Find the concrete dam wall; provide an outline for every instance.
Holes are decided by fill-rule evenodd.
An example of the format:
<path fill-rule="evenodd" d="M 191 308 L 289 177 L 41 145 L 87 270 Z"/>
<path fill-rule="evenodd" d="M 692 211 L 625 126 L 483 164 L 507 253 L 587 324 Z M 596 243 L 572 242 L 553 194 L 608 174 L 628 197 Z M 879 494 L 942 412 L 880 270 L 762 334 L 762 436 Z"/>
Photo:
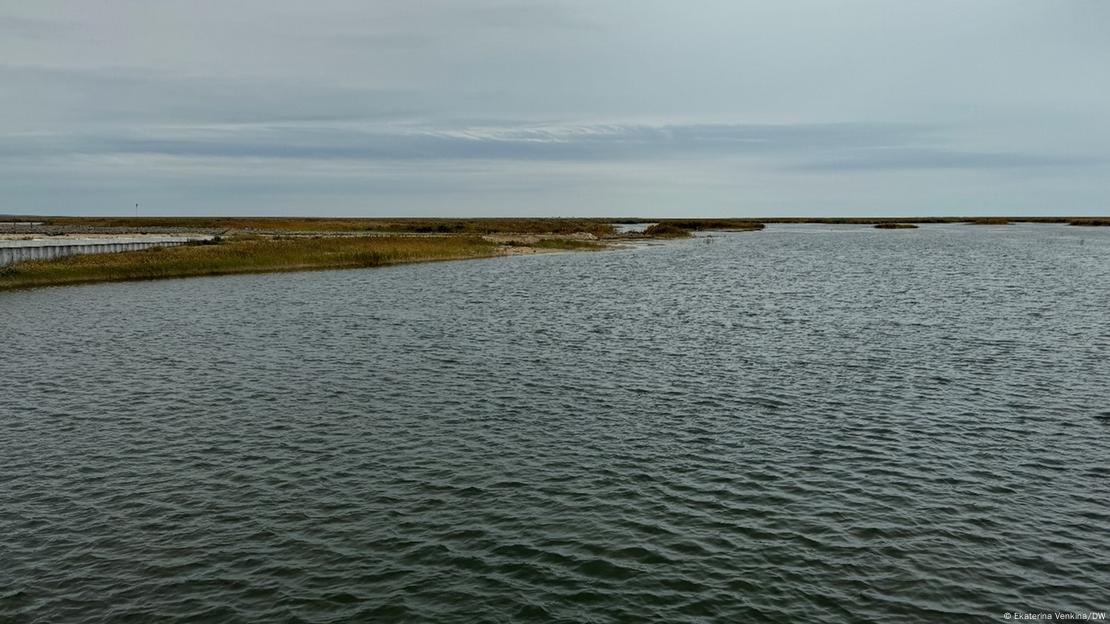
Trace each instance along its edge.
<path fill-rule="evenodd" d="M 0 267 L 24 261 L 52 259 L 68 255 L 106 253 L 147 249 L 154 247 L 164 247 L 182 245 L 192 240 L 204 240 L 212 237 L 190 236 L 192 237 L 179 236 L 175 237 L 123 237 L 75 239 L 0 240 Z"/>

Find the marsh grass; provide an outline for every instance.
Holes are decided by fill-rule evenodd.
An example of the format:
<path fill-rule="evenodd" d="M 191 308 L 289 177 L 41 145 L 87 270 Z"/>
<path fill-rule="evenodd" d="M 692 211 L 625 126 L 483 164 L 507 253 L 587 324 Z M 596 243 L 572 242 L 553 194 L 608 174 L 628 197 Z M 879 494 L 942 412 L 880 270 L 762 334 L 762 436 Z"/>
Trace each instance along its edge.
<path fill-rule="evenodd" d="M 1074 219 L 1068 222 L 1069 225 L 1076 226 L 1110 226 L 1110 218 L 1083 218 L 1081 219 Z"/>
<path fill-rule="evenodd" d="M 602 244 L 590 241 L 570 239 L 552 238 L 546 238 L 533 241 L 521 240 L 508 240 L 501 244 L 513 247 L 528 247 L 541 249 L 564 250 L 598 250 L 606 247 Z"/>
<path fill-rule="evenodd" d="M 1110 217 L 1038 216 L 983 217 L 951 216 L 927 217 L 919 216 L 907 217 L 753 217 L 749 219 L 672 219 L 626 218 L 609 219 L 610 223 L 623 224 L 665 222 L 697 225 L 688 229 L 728 229 L 728 227 L 715 225 L 721 222 L 776 224 L 831 224 L 854 225 L 873 225 L 881 223 L 892 223 L 935 224 L 980 222 L 996 220 L 1014 223 L 1055 223 L 1064 224 L 1076 221 L 1103 221 L 1110 222 Z"/>
<path fill-rule="evenodd" d="M 546 249 L 581 250 L 597 250 L 602 249 L 606 246 L 602 244 L 590 241 L 567 239 L 541 239 L 531 246 L 538 248 Z"/>
<path fill-rule="evenodd" d="M 599 236 L 612 235 L 615 231 L 611 223 L 606 219 L 565 218 L 314 218 L 292 217 L 39 217 L 46 225 L 68 227 L 102 227 L 125 228 L 140 230 L 144 228 L 179 228 L 205 230 L 328 232 L 360 232 L 450 234 L 484 234 L 507 233 L 534 234 L 567 234 L 586 232 Z"/>
<path fill-rule="evenodd" d="M 781 217 L 759 218 L 754 220 L 767 224 L 798 224 L 802 223 L 819 224 L 866 225 L 888 223 L 938 224 L 980 222 L 998 220 L 1012 222 L 1037 223 L 1066 223 L 1075 217 L 985 217 L 949 216 L 933 217 L 912 216 L 908 217 Z"/>
<path fill-rule="evenodd" d="M 972 218 L 966 222 L 972 225 L 1009 225 L 1012 221 L 1008 218 L 1000 217 L 982 217 L 978 218 Z"/>
<path fill-rule="evenodd" d="M 918 229 L 917 225 L 911 223 L 891 222 L 877 223 L 873 227 L 876 229 Z"/>
<path fill-rule="evenodd" d="M 764 224 L 757 221 L 733 219 L 662 219 L 657 223 L 650 226 L 643 231 L 642 236 L 649 238 L 685 238 L 691 236 L 691 231 L 715 230 L 754 231 L 764 229 Z"/>
<path fill-rule="evenodd" d="M 764 228 L 764 224 L 756 220 L 736 219 L 661 219 L 658 225 L 668 225 L 687 230 L 699 231 L 704 230 L 760 230 Z"/>
<path fill-rule="evenodd" d="M 264 238 L 232 239 L 213 245 L 187 245 L 127 252 L 68 256 L 52 260 L 26 262 L 0 268 L 0 289 L 108 281 L 137 280 L 244 273 L 368 267 L 412 262 L 494 256 L 498 253 L 496 245 L 476 237 L 458 236 L 454 237 L 328 237 L 274 239 Z"/>
<path fill-rule="evenodd" d="M 643 233 L 643 237 L 656 238 L 688 238 L 692 235 L 689 230 L 668 222 L 662 222 L 653 225 L 645 229 Z"/>

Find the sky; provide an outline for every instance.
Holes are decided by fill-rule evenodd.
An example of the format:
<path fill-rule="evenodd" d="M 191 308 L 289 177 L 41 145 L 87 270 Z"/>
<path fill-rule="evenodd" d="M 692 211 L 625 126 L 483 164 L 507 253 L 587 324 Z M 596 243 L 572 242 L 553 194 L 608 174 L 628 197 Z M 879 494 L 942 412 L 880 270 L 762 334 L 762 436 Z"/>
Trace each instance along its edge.
<path fill-rule="evenodd" d="M 420 0 L 189 0 L 0 0 L 0 213 L 102 215 L 145 215 L 475 216 L 644 216 L 1107 215 L 1110 207 L 1110 0 Z"/>

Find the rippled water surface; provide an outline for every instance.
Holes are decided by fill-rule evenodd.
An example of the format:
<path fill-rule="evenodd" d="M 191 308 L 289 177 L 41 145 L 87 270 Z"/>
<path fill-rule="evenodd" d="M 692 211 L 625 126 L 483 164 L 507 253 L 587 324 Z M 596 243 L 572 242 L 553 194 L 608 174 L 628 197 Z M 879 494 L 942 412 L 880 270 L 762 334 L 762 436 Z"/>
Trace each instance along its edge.
<path fill-rule="evenodd" d="M 862 227 L 790 226 L 599 253 L 558 254 L 360 270 L 127 283 L 0 293 L 0 621 L 667 621 L 999 621 L 1004 611 L 1110 611 L 1110 229 L 1023 225 L 992 227 L 950 225 L 884 232 Z"/>

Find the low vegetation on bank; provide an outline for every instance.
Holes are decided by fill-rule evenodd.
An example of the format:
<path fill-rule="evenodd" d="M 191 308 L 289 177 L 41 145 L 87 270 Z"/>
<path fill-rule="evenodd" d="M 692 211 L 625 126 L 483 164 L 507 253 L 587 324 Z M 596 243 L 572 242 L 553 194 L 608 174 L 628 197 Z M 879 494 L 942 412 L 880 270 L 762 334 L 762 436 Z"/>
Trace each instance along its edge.
<path fill-rule="evenodd" d="M 587 240 L 582 240 L 563 238 L 543 238 L 534 241 L 526 240 L 507 240 L 502 244 L 512 247 L 525 247 L 543 250 L 598 250 L 604 248 L 604 244 Z"/>
<path fill-rule="evenodd" d="M 306 233 L 447 234 L 480 235 L 496 234 L 565 235 L 587 232 L 600 239 L 616 236 L 615 224 L 666 223 L 688 231 L 711 230 L 758 230 L 769 224 L 785 224 L 796 223 L 857 225 L 967 223 L 989 225 L 1013 223 L 1054 223 L 1091 226 L 1110 225 L 1110 217 L 1037 217 L 797 217 L 674 219 L 626 218 L 433 218 L 225 217 L 85 217 L 63 216 L 0 216 L 0 222 L 40 222 L 44 228 L 71 229 L 107 228 L 137 232 L 172 229 L 186 230 L 267 233 Z"/>
<path fill-rule="evenodd" d="M 658 224 L 672 226 L 691 231 L 716 230 L 761 230 L 766 226 L 760 221 L 741 219 L 663 219 Z"/>
<path fill-rule="evenodd" d="M 881 229 L 913 229 L 917 223 L 965 223 L 983 225 L 1002 225 L 1015 222 L 1068 224 L 1078 226 L 1110 226 L 1110 218 L 1094 217 L 769 218 L 765 219 L 630 219 L 494 218 L 461 219 L 415 218 L 151 217 L 3 217 L 13 235 L 36 236 L 136 233 L 173 230 L 226 235 L 208 243 L 118 253 L 78 255 L 0 267 L 0 289 L 108 281 L 135 280 L 244 273 L 366 267 L 403 263 L 561 250 L 593 250 L 605 248 L 613 240 L 673 239 L 690 237 L 692 232 L 710 230 L 753 231 L 764 229 L 766 223 L 811 223 L 869 225 Z M 654 223 L 642 232 L 618 233 L 614 224 Z"/>
<path fill-rule="evenodd" d="M 680 238 L 686 238 L 692 236 L 689 230 L 670 223 L 655 223 L 644 230 L 643 236 L 649 238 L 665 238 L 669 239 Z"/>
<path fill-rule="evenodd" d="M 612 223 L 605 219 L 551 218 L 316 218 L 294 217 L 36 217 L 33 219 L 50 227 L 120 228 L 136 231 L 172 228 L 203 231 L 218 230 L 253 232 L 318 232 L 351 233 L 485 234 L 508 233 L 539 234 L 568 234 L 584 232 L 599 236 L 607 236 L 616 233 Z"/>
<path fill-rule="evenodd" d="M 764 229 L 764 224 L 757 221 L 734 219 L 664 219 L 650 226 L 643 231 L 643 236 L 649 238 L 685 238 L 691 236 L 692 231 L 719 230 L 742 231 L 754 231 Z"/>
<path fill-rule="evenodd" d="M 0 290 L 5 289 L 109 281 L 136 280 L 245 273 L 368 267 L 414 262 L 495 256 L 499 253 L 499 245 L 474 236 L 446 237 L 354 237 L 240 238 L 223 241 L 217 244 L 197 244 L 126 252 L 69 256 L 52 260 L 26 262 L 0 268 Z"/>
<path fill-rule="evenodd" d="M 755 220 L 767 224 L 828 224 L 851 225 L 875 225 L 881 223 L 943 224 L 953 224 L 999 220 L 1015 223 L 1054 223 L 1065 224 L 1079 217 L 1059 217 L 969 217 L 965 216 L 923 217 L 907 216 L 909 217 L 781 217 L 759 218 Z"/>

